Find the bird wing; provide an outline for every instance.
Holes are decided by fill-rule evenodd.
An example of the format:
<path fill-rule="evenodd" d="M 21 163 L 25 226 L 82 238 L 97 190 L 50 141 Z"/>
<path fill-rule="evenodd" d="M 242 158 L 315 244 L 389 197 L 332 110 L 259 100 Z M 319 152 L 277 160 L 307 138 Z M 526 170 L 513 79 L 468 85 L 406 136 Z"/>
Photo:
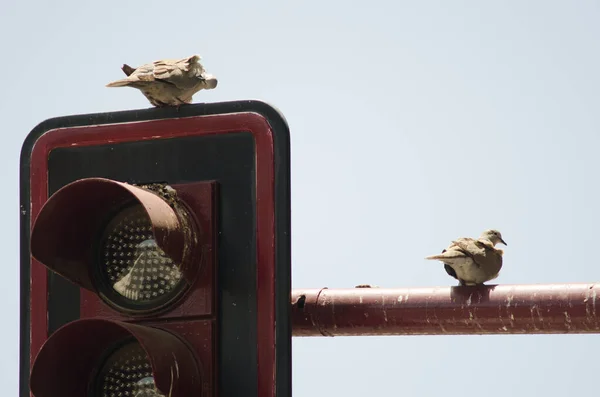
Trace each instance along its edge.
<path fill-rule="evenodd" d="M 461 238 L 452 242 L 452 245 L 458 250 L 472 258 L 475 264 L 481 267 L 489 268 L 490 270 L 496 270 L 497 273 L 502 266 L 502 251 L 495 248 L 492 243 L 486 240 L 467 238 Z"/>
<path fill-rule="evenodd" d="M 204 73 L 204 68 L 199 62 L 200 58 L 197 54 L 189 57 L 178 59 L 166 59 L 155 61 L 151 63 L 140 66 L 134 69 L 127 65 L 123 65 L 123 71 L 128 74 L 129 78 L 138 81 L 155 81 L 159 80 L 169 83 L 180 78 L 194 77 L 195 75 Z M 189 76 L 189 72 L 192 72 L 192 76 Z"/>
<path fill-rule="evenodd" d="M 145 83 L 156 81 L 173 85 L 178 88 L 183 90 L 191 88 L 197 84 L 198 78 L 203 79 L 205 75 L 205 70 L 200 62 L 201 58 L 198 54 L 179 59 L 165 59 L 156 61 L 134 68 L 126 64 L 123 65 L 122 70 L 129 77 L 108 84 L 107 87 L 116 87 L 130 85 L 138 87 L 147 85 Z"/>
<path fill-rule="evenodd" d="M 464 238 L 459 238 L 451 242 L 451 243 L 446 249 L 442 250 L 441 254 L 436 256 L 440 257 L 447 256 L 445 257 L 467 256 L 471 257 L 474 252 L 470 251 L 477 251 L 480 243 L 478 240 L 472 238 L 462 237 Z"/>
<path fill-rule="evenodd" d="M 107 84 L 107 87 L 113 87 L 132 86 L 138 88 L 148 85 L 146 83 L 155 81 L 156 79 L 154 75 L 154 64 L 153 63 L 149 64 L 146 64 L 136 68 L 133 68 L 125 63 L 122 67 L 123 72 L 127 75 L 127 77 Z"/>
<path fill-rule="evenodd" d="M 200 57 L 195 55 L 189 57 L 175 60 L 167 60 L 155 61 L 153 64 L 153 68 L 152 75 L 155 80 L 159 80 L 176 85 L 180 88 L 188 88 L 187 86 L 191 84 L 196 84 L 194 78 L 203 76 L 205 72 L 203 66 L 199 63 Z"/>
<path fill-rule="evenodd" d="M 490 247 L 483 242 L 483 240 L 479 240 L 471 238 L 460 238 L 451 242 L 450 248 L 458 249 L 464 252 L 470 256 L 477 255 L 485 255 L 485 250 Z"/>

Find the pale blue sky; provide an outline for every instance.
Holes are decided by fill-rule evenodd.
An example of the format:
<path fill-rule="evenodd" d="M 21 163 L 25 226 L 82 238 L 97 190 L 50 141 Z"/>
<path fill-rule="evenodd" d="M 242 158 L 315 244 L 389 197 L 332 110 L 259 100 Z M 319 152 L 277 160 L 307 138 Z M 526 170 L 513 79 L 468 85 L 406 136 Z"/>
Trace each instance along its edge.
<path fill-rule="evenodd" d="M 18 386 L 18 167 L 20 147 L 27 133 L 42 120 L 57 116 L 150 107 L 144 96 L 132 89 L 105 89 L 104 84 L 121 77 L 120 64 L 138 65 L 152 60 L 200 54 L 208 71 L 220 78 L 217 90 L 196 94 L 195 102 L 260 98 L 280 108 L 290 124 L 292 137 L 293 287 L 351 287 L 362 282 L 392 287 L 455 285 L 439 264 L 422 259 L 437 252 L 457 236 L 478 234 L 485 228 L 499 228 L 507 242 L 504 268 L 497 282 L 501 284 L 599 281 L 597 246 L 600 193 L 598 178 L 600 138 L 600 3 L 591 1 L 370 1 L 286 2 L 252 1 L 195 2 L 137 1 L 3 1 L 0 6 L 1 76 L 0 113 L 3 127 L 0 163 L 5 182 L 2 211 L 5 226 L 0 232 L 6 248 L 0 297 L 6 308 L 0 348 L 0 378 L 14 397 Z M 483 393 L 488 397 L 586 395 L 597 389 L 597 354 L 600 336 L 450 336 L 321 338 L 293 339 L 293 396 L 462 396 Z M 470 354 L 483 355 L 489 359 L 487 366 L 471 365 Z"/>

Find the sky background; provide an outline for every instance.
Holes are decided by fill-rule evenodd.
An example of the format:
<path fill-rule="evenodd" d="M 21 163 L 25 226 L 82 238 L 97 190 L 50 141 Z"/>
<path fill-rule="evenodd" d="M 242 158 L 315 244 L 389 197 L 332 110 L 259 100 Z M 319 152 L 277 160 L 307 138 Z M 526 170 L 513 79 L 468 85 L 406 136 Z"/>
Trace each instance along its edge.
<path fill-rule="evenodd" d="M 290 124 L 292 146 L 293 287 L 348 287 L 367 282 L 385 287 L 454 286 L 439 263 L 423 260 L 460 236 L 476 236 L 486 228 L 499 228 L 508 244 L 499 284 L 590 282 L 600 280 L 598 261 L 600 140 L 600 2 L 528 1 L 322 1 L 273 2 L 265 1 L 103 1 L 99 2 L 3 0 L 0 6 L 0 73 L 3 89 L 0 98 L 3 143 L 0 147 L 0 164 L 5 187 L 0 203 L 5 226 L 0 233 L 7 255 L 2 266 L 4 281 L 0 297 L 5 306 L 0 343 L 0 379 L 6 386 L 5 396 L 18 395 L 18 328 L 19 304 L 18 185 L 20 148 L 28 132 L 44 119 L 67 115 L 146 108 L 151 105 L 136 89 L 103 87 L 108 82 L 122 78 L 121 63 L 137 66 L 154 60 L 200 54 L 207 71 L 219 77 L 219 88 L 194 95 L 195 103 L 259 98 L 280 108 Z M 600 336 L 559 335 L 555 336 L 459 336 L 295 338 L 293 342 L 293 396 L 462 396 L 485 392 L 486 396 L 586 395 L 597 388 L 597 354 Z M 485 356 L 486 365 L 475 365 L 470 355 Z"/>

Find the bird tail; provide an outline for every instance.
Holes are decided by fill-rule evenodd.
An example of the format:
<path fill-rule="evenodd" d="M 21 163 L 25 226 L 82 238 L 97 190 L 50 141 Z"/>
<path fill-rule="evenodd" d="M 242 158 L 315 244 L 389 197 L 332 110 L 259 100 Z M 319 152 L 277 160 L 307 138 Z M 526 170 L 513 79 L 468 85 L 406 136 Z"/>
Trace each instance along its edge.
<path fill-rule="evenodd" d="M 123 79 L 112 82 L 107 84 L 106 87 L 121 87 L 130 85 L 132 82 L 131 80 L 126 78 L 127 79 Z"/>
<path fill-rule="evenodd" d="M 431 256 L 425 257 L 426 260 L 442 260 L 446 258 L 442 255 L 433 255 Z"/>
<path fill-rule="evenodd" d="M 459 251 L 445 250 L 443 250 L 445 251 L 441 254 L 429 256 L 424 259 L 429 260 L 439 260 L 443 261 L 451 259 L 460 258 L 464 258 L 465 254 Z"/>

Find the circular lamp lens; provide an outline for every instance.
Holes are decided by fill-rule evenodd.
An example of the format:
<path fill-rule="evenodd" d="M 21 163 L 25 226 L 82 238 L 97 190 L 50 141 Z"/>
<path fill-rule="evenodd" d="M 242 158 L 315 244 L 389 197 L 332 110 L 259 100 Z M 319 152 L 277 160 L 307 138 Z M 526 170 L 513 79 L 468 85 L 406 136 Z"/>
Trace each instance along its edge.
<path fill-rule="evenodd" d="M 170 259 L 154 240 L 150 219 L 140 203 L 126 208 L 113 217 L 104 230 L 100 248 L 100 261 L 98 268 L 101 280 L 101 292 L 112 303 L 124 308 L 134 310 L 148 310 L 162 306 L 177 296 L 186 285 L 179 264 Z"/>
<path fill-rule="evenodd" d="M 102 397 L 157 397 L 165 395 L 157 391 L 154 381 L 151 365 L 146 353 L 138 342 L 134 341 L 121 346 L 114 350 L 107 358 L 100 369 L 96 378 L 96 391 L 95 395 Z"/>

